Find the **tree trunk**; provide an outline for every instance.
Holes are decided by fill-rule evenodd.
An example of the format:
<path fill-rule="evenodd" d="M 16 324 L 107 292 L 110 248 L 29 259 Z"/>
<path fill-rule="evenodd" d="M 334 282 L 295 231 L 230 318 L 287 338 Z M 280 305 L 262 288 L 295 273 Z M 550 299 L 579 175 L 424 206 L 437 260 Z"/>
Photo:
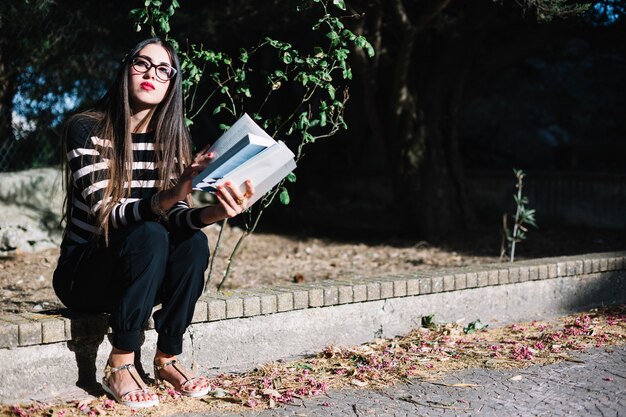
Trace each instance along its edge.
<path fill-rule="evenodd" d="M 352 51 L 356 63 L 353 67 L 355 73 L 358 79 L 360 79 L 364 97 L 363 105 L 367 118 L 367 122 L 370 128 L 373 139 L 380 144 L 383 149 L 385 149 L 388 160 L 391 158 L 391 151 L 385 141 L 385 130 L 383 124 L 382 110 L 379 105 L 378 75 L 381 43 L 381 27 L 383 18 L 382 3 L 378 3 L 369 9 L 365 16 L 359 20 L 354 32 L 359 35 L 365 35 L 367 31 L 365 25 L 371 21 L 373 28 L 368 36 L 372 40 L 376 55 L 372 58 L 368 57 L 363 49 L 354 47 Z M 370 13 L 374 16 L 371 20 L 369 17 Z"/>
<path fill-rule="evenodd" d="M 420 57 L 428 63 L 416 88 L 419 99 L 418 111 L 423 117 L 419 126 L 414 126 L 414 132 L 420 133 L 408 143 L 405 166 L 412 164 L 411 152 L 424 152 L 423 160 L 420 165 L 404 172 L 403 188 L 412 191 L 404 194 L 402 204 L 410 209 L 410 226 L 412 230 L 423 234 L 429 238 L 436 238 L 456 229 L 466 229 L 475 222 L 474 212 L 466 191 L 465 180 L 458 140 L 459 108 L 464 98 L 464 87 L 468 76 L 471 63 L 470 52 L 472 41 L 468 41 L 453 33 L 440 40 L 427 39 L 420 46 Z"/>
<path fill-rule="evenodd" d="M 373 28 L 371 22 L 362 30 L 366 36 L 386 48 L 377 50 L 376 64 L 360 59 L 357 64 L 362 69 L 356 72 L 366 87 L 365 106 L 375 138 L 384 135 L 394 188 L 395 205 L 404 217 L 404 230 L 430 238 L 443 235 L 458 228 L 470 228 L 477 221 L 468 195 L 459 142 L 459 127 L 463 105 L 473 92 L 470 80 L 484 77 L 497 71 L 498 66 L 507 65 L 543 45 L 553 37 L 545 35 L 555 29 L 524 22 L 517 7 L 507 10 L 504 6 L 487 1 L 449 4 L 449 0 L 437 0 L 423 6 L 401 0 L 379 0 L 372 3 L 395 18 L 380 30 L 380 20 Z M 379 111 L 385 102 L 387 111 Z M 372 80 L 385 84 L 376 86 Z M 453 7 L 450 13 L 443 10 Z"/>

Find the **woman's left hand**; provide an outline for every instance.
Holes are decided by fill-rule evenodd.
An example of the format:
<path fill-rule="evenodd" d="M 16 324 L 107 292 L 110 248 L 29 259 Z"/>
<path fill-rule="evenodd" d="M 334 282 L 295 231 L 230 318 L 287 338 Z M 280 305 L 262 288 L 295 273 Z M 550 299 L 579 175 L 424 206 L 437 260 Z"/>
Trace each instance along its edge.
<path fill-rule="evenodd" d="M 247 209 L 249 205 L 250 198 L 254 195 L 255 191 L 253 184 L 250 180 L 245 180 L 246 190 L 243 194 L 237 186 L 228 181 L 222 185 L 218 186 L 218 190 L 215 195 L 220 205 L 209 206 L 205 207 L 202 212 L 202 222 L 209 224 L 225 219 L 234 217 Z"/>
<path fill-rule="evenodd" d="M 243 212 L 248 206 L 249 198 L 253 196 L 255 191 L 252 183 L 249 179 L 245 181 L 246 188 L 246 192 L 242 193 L 237 186 L 228 181 L 218 187 L 217 193 L 215 194 L 220 204 L 220 208 L 223 210 L 224 218 L 231 218 Z"/>

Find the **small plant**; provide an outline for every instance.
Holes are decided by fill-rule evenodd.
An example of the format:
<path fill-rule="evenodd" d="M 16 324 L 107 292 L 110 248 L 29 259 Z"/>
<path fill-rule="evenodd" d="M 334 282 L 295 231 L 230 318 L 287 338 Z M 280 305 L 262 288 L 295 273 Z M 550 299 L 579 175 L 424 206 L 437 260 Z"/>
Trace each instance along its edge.
<path fill-rule="evenodd" d="M 470 322 L 467 326 L 463 328 L 463 330 L 465 334 L 470 334 L 487 328 L 489 326 L 486 324 L 482 323 L 480 319 Z"/>
<path fill-rule="evenodd" d="M 343 23 L 359 16 L 348 13 L 344 0 L 306 0 L 296 7 L 297 12 L 309 11 L 317 16 L 310 30 L 318 34 L 319 42 L 314 46 L 301 49 L 290 43 L 268 37 L 261 39 L 254 45 L 239 49 L 239 53 L 232 56 L 224 52 L 207 49 L 201 44 L 182 43 L 186 48 L 169 36 L 170 22 L 180 5 L 179 0 L 142 0 L 141 7 L 131 10 L 130 15 L 137 31 L 148 31 L 153 36 L 158 35 L 168 40 L 179 51 L 186 112 L 185 121 L 189 127 L 200 113 L 212 109 L 212 115 L 226 122 L 219 125 L 220 129 L 228 130 L 230 121 L 236 121 L 245 111 L 273 137 L 282 139 L 294 149 L 297 163 L 304 155 L 304 149 L 319 140 L 333 136 L 341 129 L 347 129 L 343 114 L 349 96 L 346 84 L 353 76 L 348 60 L 351 48 L 363 48 L 370 58 L 374 56 L 374 48 L 363 36 L 353 33 Z M 265 209 L 275 201 L 288 205 L 291 199 L 286 185 L 296 182 L 296 175 L 292 173 L 242 215 L 244 230 L 227 260 L 227 265 L 217 289 L 221 289 L 231 269 L 232 264 L 245 238 L 254 232 Z M 213 264 L 221 244 L 222 233 L 227 223 L 224 219 L 214 250 L 205 287 L 205 292 L 212 275 Z M 279 114 L 271 105 L 288 103 L 291 109 Z"/>
<path fill-rule="evenodd" d="M 436 329 L 437 326 L 434 319 L 434 314 L 429 314 L 431 315 L 423 316 L 421 320 L 421 324 L 423 328 L 434 329 Z"/>
<path fill-rule="evenodd" d="M 526 239 L 526 234 L 528 230 L 527 226 L 538 227 L 535 222 L 535 210 L 527 208 L 528 200 L 522 193 L 523 185 L 523 180 L 526 174 L 521 170 L 517 169 L 513 169 L 517 181 L 516 185 L 517 191 L 514 195 L 514 199 L 516 204 L 516 211 L 512 231 L 509 230 L 508 223 L 508 216 L 505 212 L 503 216 L 503 234 L 501 247 L 500 260 L 502 260 L 508 250 L 510 262 L 514 261 L 515 252 L 517 243 Z"/>

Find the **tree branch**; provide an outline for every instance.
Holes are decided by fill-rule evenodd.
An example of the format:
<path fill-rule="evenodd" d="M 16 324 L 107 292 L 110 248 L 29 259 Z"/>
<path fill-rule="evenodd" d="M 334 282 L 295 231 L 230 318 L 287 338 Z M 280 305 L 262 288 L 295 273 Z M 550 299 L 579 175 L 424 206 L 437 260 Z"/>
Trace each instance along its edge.
<path fill-rule="evenodd" d="M 452 0 L 439 0 L 438 2 L 432 3 L 430 7 L 422 14 L 418 18 L 416 24 L 413 26 L 419 31 L 420 31 L 433 21 L 449 4 Z"/>

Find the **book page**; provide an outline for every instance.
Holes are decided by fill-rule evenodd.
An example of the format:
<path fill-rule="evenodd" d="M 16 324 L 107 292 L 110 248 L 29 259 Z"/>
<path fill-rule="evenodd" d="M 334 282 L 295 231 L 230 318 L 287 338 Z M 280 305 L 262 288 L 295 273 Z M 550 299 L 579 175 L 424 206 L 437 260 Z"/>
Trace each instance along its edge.
<path fill-rule="evenodd" d="M 222 184 L 226 181 L 230 181 L 237 185 L 242 192 L 246 192 L 245 182 L 248 178 L 252 181 L 255 188 L 255 194 L 250 201 L 251 205 L 259 199 L 296 167 L 293 153 L 284 143 L 279 141 L 273 146 L 268 148 L 256 155 L 234 170 L 222 179 L 215 182 L 212 187 Z"/>
<path fill-rule="evenodd" d="M 209 149 L 208 152 L 212 152 L 216 155 L 215 158 L 219 158 L 223 154 L 248 133 L 251 133 L 271 141 L 271 145 L 276 141 L 272 138 L 246 114 L 245 114 L 237 120 L 227 131 L 223 133 Z"/>
<path fill-rule="evenodd" d="M 229 172 L 249 159 L 253 156 L 267 148 L 267 142 L 264 138 L 251 134 L 247 134 L 241 140 L 237 142 L 220 157 L 211 161 L 204 170 L 195 177 L 192 181 L 193 187 L 203 188 L 198 185 L 202 182 L 211 182 L 208 180 L 221 178 Z"/>
<path fill-rule="evenodd" d="M 207 152 L 214 152 L 214 157 L 202 172 L 197 175 L 192 181 L 192 185 L 194 189 L 199 190 L 206 188 L 207 185 L 213 183 L 215 179 L 219 179 L 248 159 L 265 148 L 274 145 L 276 142 L 265 132 L 245 113 L 232 127 L 225 132 Z"/>

